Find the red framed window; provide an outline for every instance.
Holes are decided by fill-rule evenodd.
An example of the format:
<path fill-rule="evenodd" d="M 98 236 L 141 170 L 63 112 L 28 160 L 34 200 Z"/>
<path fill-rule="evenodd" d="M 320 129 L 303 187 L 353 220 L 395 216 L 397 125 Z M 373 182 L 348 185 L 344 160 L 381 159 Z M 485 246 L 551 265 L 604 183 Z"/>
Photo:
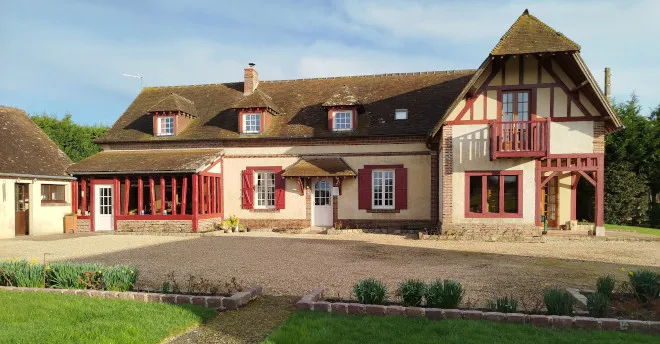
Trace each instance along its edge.
<path fill-rule="evenodd" d="M 358 209 L 375 210 L 396 210 L 407 209 L 408 187 L 407 169 L 402 165 L 365 165 L 363 168 L 358 170 Z"/>
<path fill-rule="evenodd" d="M 513 218 L 522 216 L 522 171 L 482 171 L 478 172 L 465 172 L 465 217 L 492 217 L 496 218 L 508 217 Z"/>
<path fill-rule="evenodd" d="M 502 109 L 501 120 L 505 122 L 522 121 L 530 121 L 530 112 L 531 92 L 528 90 L 521 90 L 519 91 L 510 91 L 502 92 Z"/>
<path fill-rule="evenodd" d="M 248 167 L 242 171 L 242 209 L 258 209 L 265 210 L 272 209 L 277 210 L 285 208 L 285 199 L 286 189 L 285 178 L 282 176 L 283 170 L 281 166 L 259 166 L 255 167 Z"/>

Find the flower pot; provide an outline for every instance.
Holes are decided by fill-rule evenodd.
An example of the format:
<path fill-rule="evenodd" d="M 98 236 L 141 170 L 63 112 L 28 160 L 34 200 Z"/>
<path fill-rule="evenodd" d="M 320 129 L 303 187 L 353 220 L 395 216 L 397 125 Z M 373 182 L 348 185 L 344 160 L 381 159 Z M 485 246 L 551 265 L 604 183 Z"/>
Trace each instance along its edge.
<path fill-rule="evenodd" d="M 74 233 L 77 229 L 77 216 L 75 215 L 65 215 L 64 218 L 64 226 L 63 224 L 64 229 L 64 233 Z"/>
<path fill-rule="evenodd" d="M 238 231 L 238 226 L 234 226 L 233 228 L 233 232 L 238 232 L 239 230 Z"/>

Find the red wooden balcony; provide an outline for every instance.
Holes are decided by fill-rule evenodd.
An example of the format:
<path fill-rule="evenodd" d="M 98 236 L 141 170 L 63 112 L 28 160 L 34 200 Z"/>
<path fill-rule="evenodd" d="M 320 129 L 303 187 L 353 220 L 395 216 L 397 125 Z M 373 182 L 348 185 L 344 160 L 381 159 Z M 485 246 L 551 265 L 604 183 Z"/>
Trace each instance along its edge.
<path fill-rule="evenodd" d="M 513 121 L 509 122 L 497 121 L 490 122 L 491 160 L 499 158 L 512 158 L 529 157 L 534 158 L 547 156 L 549 144 L 549 121 L 536 121 Z"/>

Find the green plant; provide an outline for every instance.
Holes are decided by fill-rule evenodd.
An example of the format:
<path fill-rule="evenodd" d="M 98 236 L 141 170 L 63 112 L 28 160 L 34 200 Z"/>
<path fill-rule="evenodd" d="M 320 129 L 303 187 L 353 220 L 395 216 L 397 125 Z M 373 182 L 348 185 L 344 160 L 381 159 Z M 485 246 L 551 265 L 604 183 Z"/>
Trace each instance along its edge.
<path fill-rule="evenodd" d="M 605 296 L 609 299 L 611 296 L 615 286 L 615 277 L 610 275 L 606 275 L 608 276 L 599 277 L 596 284 L 597 293 L 599 293 Z"/>
<path fill-rule="evenodd" d="M 572 316 L 573 312 L 574 300 L 570 293 L 565 290 L 553 288 L 544 290 L 544 302 L 547 309 L 549 315 L 565 315 Z"/>
<path fill-rule="evenodd" d="M 171 289 L 170 283 L 166 281 L 162 283 L 160 288 L 159 289 L 160 292 L 163 293 L 170 293 Z"/>
<path fill-rule="evenodd" d="M 595 293 L 587 296 L 587 309 L 590 316 L 595 317 L 604 317 L 607 315 L 609 308 L 609 297 L 606 295 L 599 292 Z"/>
<path fill-rule="evenodd" d="M 357 283 L 353 286 L 353 291 L 359 303 L 366 304 L 382 304 L 385 298 L 387 291 L 387 287 L 380 281 L 373 278 L 362 280 Z"/>
<path fill-rule="evenodd" d="M 43 265 L 37 263 L 35 258 L 29 262 L 25 260 L 11 260 L 0 263 L 0 284 L 8 286 L 26 287 L 37 288 L 44 288 L 44 274 L 45 270 Z"/>
<path fill-rule="evenodd" d="M 64 262 L 60 263 L 51 263 L 46 267 L 47 273 L 47 282 L 49 287 L 61 289 L 83 289 L 87 288 L 87 284 L 84 280 L 85 272 L 92 272 L 100 270 L 104 267 L 100 265 L 94 264 L 84 264 Z"/>
<path fill-rule="evenodd" d="M 397 296 L 401 297 L 405 306 L 417 306 L 421 304 L 424 295 L 426 290 L 426 283 L 423 281 L 415 279 L 409 279 L 399 284 L 396 293 Z"/>
<path fill-rule="evenodd" d="M 135 267 L 126 265 L 117 265 L 108 267 L 104 270 L 102 276 L 105 287 L 105 290 L 122 292 L 131 290 L 135 284 L 138 276 L 138 271 Z"/>
<path fill-rule="evenodd" d="M 452 280 L 444 280 L 444 282 L 439 279 L 437 279 L 427 286 L 425 296 L 428 306 L 433 307 L 438 307 L 448 309 L 457 308 L 463 299 L 465 291 L 460 283 Z"/>
<path fill-rule="evenodd" d="M 635 295 L 643 302 L 648 302 L 652 300 L 660 298 L 660 274 L 651 270 L 643 269 L 642 270 L 632 271 L 629 272 L 629 281 L 633 288 Z"/>
<path fill-rule="evenodd" d="M 499 297 L 496 299 L 488 302 L 488 307 L 490 310 L 505 313 L 512 313 L 517 311 L 518 305 L 518 301 L 512 297 Z"/>

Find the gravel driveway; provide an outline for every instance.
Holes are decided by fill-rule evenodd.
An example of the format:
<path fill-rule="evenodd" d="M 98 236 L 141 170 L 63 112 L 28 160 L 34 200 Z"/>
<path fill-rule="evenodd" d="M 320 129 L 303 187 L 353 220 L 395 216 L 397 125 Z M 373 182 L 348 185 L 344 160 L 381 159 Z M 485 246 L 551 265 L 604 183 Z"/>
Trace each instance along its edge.
<path fill-rule="evenodd" d="M 651 266 L 657 269 L 660 264 L 660 242 L 610 242 L 568 241 L 541 243 L 511 243 L 422 241 L 389 235 L 365 234 L 334 236 L 320 235 L 286 235 L 271 233 L 239 233 L 208 237 L 129 235 L 63 235 L 44 237 L 0 240 L 0 259 L 14 257 L 43 259 L 43 253 L 49 253 L 48 260 L 75 260 L 92 262 L 136 264 L 140 269 L 140 284 L 158 288 L 172 270 L 181 285 L 191 275 L 223 283 L 235 276 L 242 285 L 264 284 L 267 293 L 276 294 L 300 295 L 315 287 L 324 287 L 328 297 L 350 297 L 351 285 L 360 279 L 373 276 L 382 279 L 393 291 L 398 282 L 407 278 L 419 278 L 427 280 L 438 278 L 458 279 L 466 286 L 468 298 L 482 302 L 496 295 L 537 295 L 542 283 L 564 286 L 592 286 L 599 275 L 614 274 L 621 280 L 626 278 L 620 267 Z"/>

